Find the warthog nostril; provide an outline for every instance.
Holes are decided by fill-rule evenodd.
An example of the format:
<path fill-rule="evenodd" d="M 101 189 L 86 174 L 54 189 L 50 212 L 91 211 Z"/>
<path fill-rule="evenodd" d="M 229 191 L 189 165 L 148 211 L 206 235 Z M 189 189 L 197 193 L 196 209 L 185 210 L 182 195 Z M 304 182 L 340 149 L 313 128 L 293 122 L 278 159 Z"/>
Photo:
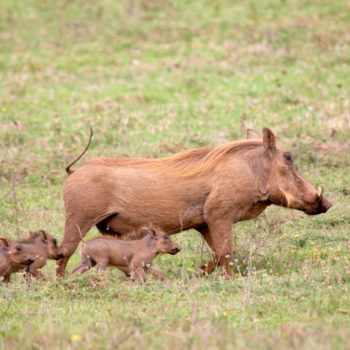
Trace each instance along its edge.
<path fill-rule="evenodd" d="M 329 201 L 324 208 L 324 213 L 328 211 L 328 210 L 332 205 L 331 201 L 330 203 Z"/>
<path fill-rule="evenodd" d="M 326 213 L 332 205 L 333 204 L 324 197 L 322 195 L 319 203 L 319 208 L 321 213 Z"/>
<path fill-rule="evenodd" d="M 181 248 L 179 247 L 175 247 L 172 251 L 173 254 L 176 254 L 181 251 Z"/>
<path fill-rule="evenodd" d="M 52 258 L 55 260 L 59 260 L 65 257 L 65 254 L 61 253 L 59 254 L 55 257 Z"/>

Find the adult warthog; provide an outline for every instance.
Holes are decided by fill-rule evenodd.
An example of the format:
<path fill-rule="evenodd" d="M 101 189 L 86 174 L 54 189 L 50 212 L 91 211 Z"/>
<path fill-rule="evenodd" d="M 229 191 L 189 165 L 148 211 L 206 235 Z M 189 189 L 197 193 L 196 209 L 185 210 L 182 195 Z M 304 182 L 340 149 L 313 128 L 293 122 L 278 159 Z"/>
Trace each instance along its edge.
<path fill-rule="evenodd" d="M 66 220 L 64 237 L 59 251 L 65 256 L 57 262 L 57 276 L 64 276 L 67 263 L 81 240 L 77 224 L 83 236 L 95 225 L 101 232 L 126 237 L 137 228 L 152 223 L 168 234 L 173 234 L 190 229 L 198 230 L 215 254 L 214 260 L 200 266 L 203 272 L 211 273 L 217 265 L 222 266 L 228 275 L 233 275 L 229 263 L 233 249 L 232 238 L 232 225 L 236 222 L 255 218 L 271 204 L 300 210 L 309 215 L 324 213 L 331 207 L 331 203 L 318 191 L 298 174 L 294 168 L 291 154 L 277 148 L 274 135 L 270 129 L 264 127 L 262 139 L 250 139 L 233 142 L 226 145 L 189 150 L 166 158 L 156 159 L 126 159 L 98 158 L 89 160 L 87 164 L 74 171 L 69 169 L 86 151 L 90 143 L 92 134 L 88 145 L 80 156 L 67 166 L 66 171 L 70 175 L 65 182 L 63 194 L 66 212 Z"/>

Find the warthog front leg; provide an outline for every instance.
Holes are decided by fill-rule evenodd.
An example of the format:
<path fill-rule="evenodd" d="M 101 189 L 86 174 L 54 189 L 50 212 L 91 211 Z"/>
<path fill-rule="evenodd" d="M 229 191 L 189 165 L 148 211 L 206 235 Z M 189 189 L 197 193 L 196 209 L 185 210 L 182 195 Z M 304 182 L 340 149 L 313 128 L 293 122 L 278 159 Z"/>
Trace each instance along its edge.
<path fill-rule="evenodd" d="M 58 278 L 63 278 L 65 274 L 67 263 L 71 256 L 77 248 L 81 240 L 81 236 L 84 237 L 91 227 L 91 225 L 82 223 L 77 224 L 72 219 L 66 222 L 64 236 L 62 242 L 60 246 L 60 253 L 64 255 L 64 257 L 58 260 L 56 268 L 56 274 Z M 80 232 L 79 231 L 77 225 L 79 226 Z"/>
<path fill-rule="evenodd" d="M 230 222 L 226 223 L 213 221 L 208 224 L 208 228 L 200 230 L 203 238 L 215 254 L 214 259 L 206 263 L 200 265 L 200 274 L 211 274 L 215 270 L 217 266 L 221 266 L 224 270 L 227 277 L 233 277 L 234 275 L 230 265 L 232 254 L 233 249 L 232 244 L 232 223 Z"/>

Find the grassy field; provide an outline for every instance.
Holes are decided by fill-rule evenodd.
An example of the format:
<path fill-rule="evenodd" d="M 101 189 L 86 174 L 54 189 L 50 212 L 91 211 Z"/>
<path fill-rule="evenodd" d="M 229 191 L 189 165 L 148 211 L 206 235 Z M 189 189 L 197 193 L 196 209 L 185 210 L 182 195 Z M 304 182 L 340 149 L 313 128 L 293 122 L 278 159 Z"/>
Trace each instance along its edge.
<path fill-rule="evenodd" d="M 219 272 L 205 278 L 192 278 L 192 273 L 210 253 L 197 232 L 191 230 L 173 237 L 184 248 L 177 256 L 160 256 L 155 263 L 168 277 L 165 283 L 152 279 L 144 286 L 130 282 L 119 270 L 111 269 L 101 276 L 94 269 L 80 277 L 68 277 L 62 281 L 55 281 L 55 264 L 51 260 L 43 270 L 49 281 L 26 283 L 19 273 L 8 286 L 0 285 L 0 349 L 231 349 L 349 349 L 350 325 L 350 167 L 350 4 L 346 0 L 188 1 L 152 0 L 95 1 L 2 0 L 0 7 L 0 185 L 0 234 L 11 238 L 24 237 L 28 231 L 43 228 L 61 240 L 65 219 L 61 192 L 66 175 L 63 167 L 85 147 L 91 125 L 95 135 L 87 156 L 133 157 L 137 156 L 158 157 L 201 146 L 214 146 L 244 137 L 247 127 L 260 131 L 267 125 L 275 132 L 279 146 L 293 152 L 297 169 L 314 185 L 323 187 L 326 195 L 334 204 L 327 214 L 311 217 L 299 212 L 271 206 L 257 220 L 236 224 L 233 231 L 237 252 L 234 260 L 235 280 L 224 280 Z M 80 257 L 77 251 L 68 265 L 69 271 L 79 263 Z"/>

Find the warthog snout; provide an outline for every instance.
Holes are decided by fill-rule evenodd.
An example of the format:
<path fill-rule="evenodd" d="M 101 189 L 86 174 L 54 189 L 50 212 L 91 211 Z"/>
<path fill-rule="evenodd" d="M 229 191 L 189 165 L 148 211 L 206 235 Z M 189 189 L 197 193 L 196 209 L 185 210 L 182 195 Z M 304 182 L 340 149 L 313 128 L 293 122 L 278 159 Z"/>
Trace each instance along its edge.
<path fill-rule="evenodd" d="M 320 200 L 319 209 L 320 207 L 320 212 L 322 213 L 326 213 L 328 210 L 332 205 L 333 204 L 329 201 L 323 196 L 321 196 Z"/>

